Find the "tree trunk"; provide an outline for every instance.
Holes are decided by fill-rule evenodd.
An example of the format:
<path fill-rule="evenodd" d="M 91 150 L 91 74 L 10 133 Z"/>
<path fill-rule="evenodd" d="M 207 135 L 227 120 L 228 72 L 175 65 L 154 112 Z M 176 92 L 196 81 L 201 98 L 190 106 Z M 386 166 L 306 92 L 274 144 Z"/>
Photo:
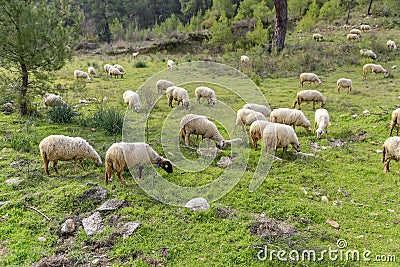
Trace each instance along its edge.
<path fill-rule="evenodd" d="M 287 0 L 274 0 L 274 3 L 276 11 L 276 19 L 274 33 L 272 40 L 272 46 L 275 51 L 278 52 L 282 51 L 284 47 L 287 25 L 288 20 L 287 19 Z"/>
<path fill-rule="evenodd" d="M 349 1 L 348 6 L 348 11 L 346 20 L 345 24 L 347 25 L 349 22 L 350 13 L 352 2 L 353 1 Z"/>
<path fill-rule="evenodd" d="M 28 106 L 26 97 L 28 89 L 29 81 L 29 77 L 28 70 L 26 64 L 22 62 L 21 64 L 21 68 L 22 74 L 21 72 L 22 78 L 22 82 L 20 90 L 20 112 L 21 116 L 23 116 L 27 115 L 28 111 Z"/>
<path fill-rule="evenodd" d="M 373 0 L 370 0 L 368 8 L 367 15 L 371 15 L 371 11 L 372 5 Z"/>

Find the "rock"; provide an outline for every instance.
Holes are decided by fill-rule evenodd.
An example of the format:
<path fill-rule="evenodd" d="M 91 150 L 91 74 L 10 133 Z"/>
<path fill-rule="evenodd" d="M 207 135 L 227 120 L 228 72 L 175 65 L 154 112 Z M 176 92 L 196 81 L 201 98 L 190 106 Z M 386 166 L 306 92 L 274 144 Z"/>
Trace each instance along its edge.
<path fill-rule="evenodd" d="M 10 163 L 10 167 L 15 168 L 20 168 L 24 166 L 29 164 L 29 162 L 23 159 L 18 159 L 20 160 L 12 161 L 14 162 Z"/>
<path fill-rule="evenodd" d="M 4 201 L 0 202 L 0 207 L 7 205 L 11 202 L 9 201 Z"/>
<path fill-rule="evenodd" d="M 91 188 L 82 193 L 82 194 L 79 198 L 80 202 L 84 203 L 88 201 L 92 201 L 98 203 L 99 203 L 104 200 L 107 196 L 108 195 L 108 191 L 100 187 L 93 187 L 95 188 Z"/>
<path fill-rule="evenodd" d="M 93 260 L 92 263 L 94 265 L 98 265 L 100 263 L 100 259 L 98 258 L 97 258 Z"/>
<path fill-rule="evenodd" d="M 73 219 L 67 219 L 61 226 L 61 233 L 64 234 L 69 234 L 74 232 L 76 227 L 75 228 L 75 223 Z"/>
<path fill-rule="evenodd" d="M 202 210 L 205 211 L 209 209 L 210 207 L 210 206 L 206 199 L 205 199 L 201 197 L 200 198 L 196 198 L 192 199 L 185 204 L 185 206 L 193 211 L 198 211 Z"/>
<path fill-rule="evenodd" d="M 108 200 L 99 207 L 96 209 L 99 211 L 107 211 L 114 210 L 125 207 L 129 206 L 129 203 L 123 200 L 119 200 L 112 199 Z"/>
<path fill-rule="evenodd" d="M 8 102 L 8 103 L 3 104 L 1 108 L 1 111 L 5 114 L 7 115 L 10 114 L 15 111 L 15 105 L 14 107 L 13 103 Z"/>
<path fill-rule="evenodd" d="M 16 178 L 12 178 L 10 179 L 9 179 L 5 181 L 8 186 L 14 185 L 18 185 L 24 181 L 24 179 Z"/>
<path fill-rule="evenodd" d="M 38 240 L 40 242 L 45 242 L 46 240 L 46 238 L 44 237 L 39 237 Z"/>
<path fill-rule="evenodd" d="M 321 199 L 322 202 L 326 202 L 327 204 L 328 200 L 327 196 L 322 196 Z"/>
<path fill-rule="evenodd" d="M 340 226 L 337 222 L 330 219 L 327 219 L 326 223 L 330 224 L 331 226 L 337 229 L 341 227 Z"/>
<path fill-rule="evenodd" d="M 86 234 L 89 235 L 93 235 L 98 233 L 102 231 L 104 226 L 103 227 L 102 218 L 100 212 L 95 212 L 90 216 L 86 218 L 82 219 L 82 224 Z"/>
<path fill-rule="evenodd" d="M 383 150 L 378 149 L 377 151 L 376 149 L 376 153 L 383 153 Z"/>
<path fill-rule="evenodd" d="M 120 230 L 120 234 L 121 234 L 123 239 L 124 239 L 132 235 L 132 234 L 140 225 L 139 223 L 129 222 L 122 226 Z"/>
<path fill-rule="evenodd" d="M 216 163 L 218 167 L 222 167 L 220 168 L 226 167 L 232 164 L 233 163 L 230 157 L 224 156 L 222 157 L 221 158 L 217 163 Z"/>

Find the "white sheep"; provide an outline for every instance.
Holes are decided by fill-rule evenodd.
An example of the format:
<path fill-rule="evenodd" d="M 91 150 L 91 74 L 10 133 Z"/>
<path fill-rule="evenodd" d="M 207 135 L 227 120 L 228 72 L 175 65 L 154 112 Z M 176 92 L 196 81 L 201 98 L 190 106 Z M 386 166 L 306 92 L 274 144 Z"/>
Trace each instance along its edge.
<path fill-rule="evenodd" d="M 170 87 L 175 85 L 170 81 L 163 79 L 161 79 L 157 81 L 156 86 L 158 93 L 162 93 L 161 92 L 166 90 L 169 86 Z"/>
<path fill-rule="evenodd" d="M 321 138 L 322 135 L 325 131 L 326 135 L 327 140 L 328 138 L 328 131 L 327 129 L 330 124 L 330 118 L 327 110 L 325 109 L 318 109 L 315 111 L 314 122 L 314 131 L 316 132 L 317 138 Z M 316 129 L 317 125 L 319 127 Z"/>
<path fill-rule="evenodd" d="M 268 106 L 258 104 L 250 103 L 246 103 L 242 108 L 253 110 L 261 113 L 266 117 L 268 117 L 270 115 L 271 111 Z"/>
<path fill-rule="evenodd" d="M 130 90 L 128 90 L 123 93 L 123 97 L 124 103 L 128 105 L 129 108 L 138 112 L 140 111 L 140 98 L 138 94 L 137 93 Z"/>
<path fill-rule="evenodd" d="M 111 179 L 113 171 L 116 171 L 119 179 L 122 184 L 126 184 L 125 180 L 123 179 L 122 174 L 125 169 L 130 169 L 135 167 L 139 167 L 139 178 L 142 178 L 142 172 L 145 165 L 156 164 L 160 167 L 164 169 L 168 173 L 173 173 L 173 168 L 172 163 L 168 160 L 159 155 L 151 146 L 143 142 L 131 143 L 121 142 L 112 144 L 108 149 L 106 153 L 105 160 L 105 185 Z"/>
<path fill-rule="evenodd" d="M 383 73 L 384 75 L 384 77 L 388 77 L 389 75 L 388 71 L 386 70 L 380 65 L 370 63 L 363 65 L 363 80 L 365 80 L 367 75 L 367 74 L 371 72 L 375 74 L 375 79 L 377 74 L 378 73 Z"/>
<path fill-rule="evenodd" d="M 346 38 L 348 39 L 346 40 L 355 40 L 359 41 L 360 39 L 359 35 L 355 34 L 348 33 Z"/>
<path fill-rule="evenodd" d="M 246 55 L 242 55 L 240 58 L 240 62 L 243 63 L 247 64 L 250 63 L 250 58 Z"/>
<path fill-rule="evenodd" d="M 340 88 L 346 88 L 348 89 L 347 93 L 349 93 L 352 89 L 352 81 L 351 79 L 343 78 L 339 78 L 337 81 L 337 92 L 340 93 Z"/>
<path fill-rule="evenodd" d="M 119 76 L 120 76 L 120 78 L 123 78 L 124 73 L 122 73 L 119 69 L 114 67 L 110 67 L 108 71 L 109 71 L 110 78 L 111 77 L 115 76 L 113 77 L 116 78 Z"/>
<path fill-rule="evenodd" d="M 384 171 L 385 173 L 390 172 L 389 165 L 391 159 L 395 160 L 396 162 L 399 161 L 400 157 L 400 137 L 396 136 L 397 137 L 390 137 L 386 139 L 383 145 L 383 149 L 382 162 L 384 165 Z"/>
<path fill-rule="evenodd" d="M 136 59 L 139 53 L 140 52 L 133 52 L 132 55 L 133 58 Z"/>
<path fill-rule="evenodd" d="M 293 107 L 294 108 L 295 108 L 297 103 L 299 107 L 300 110 L 302 108 L 300 106 L 302 102 L 308 102 L 312 101 L 313 103 L 313 109 L 315 109 L 315 104 L 316 102 L 320 102 L 320 106 L 322 107 L 326 104 L 326 100 L 325 98 L 319 91 L 315 90 L 302 90 L 297 93 L 296 100 Z"/>
<path fill-rule="evenodd" d="M 365 32 L 366 31 L 371 31 L 371 29 L 370 25 L 364 24 L 363 24 L 359 26 L 359 29 Z"/>
<path fill-rule="evenodd" d="M 203 139 L 208 138 L 212 140 L 216 143 L 217 148 L 225 148 L 225 141 L 221 134 L 219 133 L 218 129 L 214 123 L 205 117 L 201 115 L 192 114 L 188 114 L 183 117 L 180 122 L 180 132 L 179 134 L 180 140 L 184 140 L 186 145 L 190 145 L 190 134 L 197 134 L 197 143 L 198 141 L 198 136 L 201 135 Z"/>
<path fill-rule="evenodd" d="M 313 39 L 317 41 L 322 41 L 323 40 L 323 36 L 321 34 L 317 33 L 316 33 L 314 34 L 313 35 Z"/>
<path fill-rule="evenodd" d="M 312 81 L 314 83 L 317 82 L 321 87 L 321 81 L 316 74 L 312 73 L 301 73 L 299 77 L 299 79 L 301 87 L 303 87 L 303 83 L 307 81 L 310 85 Z"/>
<path fill-rule="evenodd" d="M 376 59 L 377 57 L 377 55 L 371 50 L 365 49 L 361 49 L 360 51 L 360 55 L 364 57 L 367 57 L 372 59 Z"/>
<path fill-rule="evenodd" d="M 126 74 L 126 72 L 123 66 L 119 65 L 120 64 L 115 64 L 113 67 L 118 69 L 122 74 Z"/>
<path fill-rule="evenodd" d="M 279 108 L 271 111 L 270 117 L 270 121 L 274 123 L 279 123 L 293 126 L 294 129 L 295 127 L 296 126 L 300 126 L 304 127 L 309 133 L 311 130 L 311 125 L 309 121 L 301 110 L 285 108 Z"/>
<path fill-rule="evenodd" d="M 392 136 L 392 132 L 395 126 L 397 125 L 397 135 L 399 135 L 400 125 L 400 107 L 392 112 L 392 118 L 390 124 L 390 132 L 389 136 Z"/>
<path fill-rule="evenodd" d="M 75 80 L 80 79 L 78 78 L 87 79 L 90 83 L 91 79 L 90 76 L 86 72 L 78 70 L 74 70 L 74 76 Z"/>
<path fill-rule="evenodd" d="M 172 72 L 175 64 L 173 60 L 168 60 L 167 63 L 167 67 L 170 68 L 170 69 Z"/>
<path fill-rule="evenodd" d="M 358 29 L 353 29 L 352 30 L 351 29 L 349 33 L 351 34 L 354 34 L 361 35 L 361 31 Z"/>
<path fill-rule="evenodd" d="M 67 104 L 62 98 L 61 96 L 50 93 L 46 94 L 45 94 L 42 99 L 43 99 L 43 104 L 46 109 L 49 107 L 58 106 L 66 106 Z"/>
<path fill-rule="evenodd" d="M 272 151 L 276 151 L 278 147 L 279 148 L 283 148 L 283 152 L 287 151 L 289 144 L 298 152 L 300 152 L 300 144 L 298 140 L 297 136 L 293 128 L 287 125 L 278 123 L 268 123 L 264 129 L 262 137 L 263 141 L 263 145 L 266 150 L 268 156 Z"/>
<path fill-rule="evenodd" d="M 109 73 L 109 69 L 114 66 L 110 64 L 105 64 L 104 66 L 104 70 L 108 75 Z"/>
<path fill-rule="evenodd" d="M 88 66 L 88 72 L 89 74 L 95 76 L 93 77 L 97 77 L 98 76 L 96 71 L 95 71 L 94 67 L 90 66 L 89 68 Z"/>
<path fill-rule="evenodd" d="M 83 159 L 87 158 L 91 159 L 98 165 L 102 164 L 101 158 L 95 150 L 87 141 L 80 137 L 72 137 L 61 135 L 50 135 L 43 139 L 39 144 L 40 152 L 42 158 L 44 163 L 44 169 L 47 175 L 51 175 L 49 173 L 48 166 L 50 161 L 53 161 L 53 167 L 57 175 L 59 175 L 57 164 L 58 161 L 69 161 L 74 160 L 74 174 L 76 174 L 76 162 L 79 160 L 81 163 L 83 169 Z"/>
<path fill-rule="evenodd" d="M 258 120 L 267 121 L 266 117 L 261 113 L 250 109 L 242 108 L 237 111 L 236 120 L 234 128 L 234 132 L 237 126 L 237 125 L 241 124 L 243 132 L 245 132 L 245 130 L 244 126 L 250 126 L 254 121 Z"/>
<path fill-rule="evenodd" d="M 256 120 L 250 125 L 250 129 L 249 131 L 253 146 L 256 151 L 257 149 L 257 141 L 261 139 L 262 139 L 262 137 L 263 131 L 267 124 L 271 123 L 267 121 Z"/>
<path fill-rule="evenodd" d="M 199 104 L 200 104 L 200 98 L 202 98 L 202 97 L 207 99 L 208 104 L 216 105 L 217 99 L 216 100 L 216 95 L 214 90 L 208 87 L 204 86 L 200 86 L 195 89 L 195 95 Z"/>
<path fill-rule="evenodd" d="M 178 101 L 177 102 L 178 107 L 180 102 L 182 105 L 185 109 L 188 109 L 189 105 L 189 96 L 187 90 L 183 88 L 175 86 L 174 86 L 167 88 L 166 93 L 166 94 L 169 104 L 169 105 L 172 109 L 172 100 Z"/>
<path fill-rule="evenodd" d="M 387 48 L 389 49 L 393 49 L 393 50 L 397 49 L 396 43 L 394 41 L 390 40 L 388 40 L 386 44 L 387 44 Z"/>

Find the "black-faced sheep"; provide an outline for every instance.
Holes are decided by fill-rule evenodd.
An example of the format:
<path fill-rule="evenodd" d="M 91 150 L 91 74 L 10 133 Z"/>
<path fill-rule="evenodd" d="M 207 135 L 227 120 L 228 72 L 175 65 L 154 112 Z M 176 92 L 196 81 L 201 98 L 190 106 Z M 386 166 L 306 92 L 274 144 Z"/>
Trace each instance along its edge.
<path fill-rule="evenodd" d="M 393 50 L 397 49 L 396 43 L 394 41 L 390 40 L 388 40 L 386 44 L 387 44 L 387 48 L 389 49 L 393 49 Z"/>
<path fill-rule="evenodd" d="M 316 102 L 320 102 L 320 106 L 323 107 L 326 103 L 325 97 L 318 91 L 316 90 L 304 90 L 298 92 L 296 98 L 293 108 L 295 108 L 298 103 L 299 109 L 301 109 L 301 103 L 304 102 L 312 102 L 313 104 L 313 109 L 315 109 L 315 104 Z"/>
<path fill-rule="evenodd" d="M 400 125 L 400 107 L 392 112 L 392 119 L 390 123 L 390 132 L 389 136 L 392 136 L 392 133 L 395 126 L 397 125 L 397 135 L 399 135 Z"/>
<path fill-rule="evenodd" d="M 321 34 L 317 33 L 316 33 L 314 34 L 313 35 L 313 39 L 316 41 L 322 41 L 323 40 L 323 36 Z"/>
<path fill-rule="evenodd" d="M 345 88 L 349 89 L 347 91 L 348 94 L 352 89 L 352 81 L 351 79 L 343 78 L 339 78 L 337 81 L 337 92 L 340 93 L 340 88 Z"/>
<path fill-rule="evenodd" d="M 169 103 L 168 103 L 171 108 L 174 106 L 172 106 L 172 102 L 173 100 L 177 101 L 178 107 L 180 102 L 185 109 L 188 109 L 189 105 L 189 96 L 187 90 L 183 88 L 175 86 L 170 86 L 172 87 L 167 88 L 166 93 L 167 98 Z"/>
<path fill-rule="evenodd" d="M 75 80 L 80 79 L 78 78 L 83 79 L 87 79 L 90 83 L 91 79 L 90 76 L 86 72 L 78 70 L 74 70 L 74 76 Z"/>
<path fill-rule="evenodd" d="M 311 132 L 311 125 L 309 121 L 301 110 L 285 108 L 283 108 L 273 109 L 270 115 L 270 121 L 274 123 L 279 123 L 293 126 L 294 129 L 295 127 L 296 126 L 301 126 L 305 128 L 307 132 Z"/>
<path fill-rule="evenodd" d="M 300 144 L 298 140 L 297 136 L 293 128 L 287 125 L 278 123 L 268 123 L 264 129 L 262 138 L 263 140 L 263 145 L 266 150 L 267 154 L 269 154 L 273 151 L 275 151 L 279 148 L 283 148 L 283 152 L 287 151 L 289 144 L 298 152 L 300 151 Z"/>
<path fill-rule="evenodd" d="M 195 89 L 195 95 L 198 102 L 200 105 L 200 100 L 202 97 L 206 99 L 208 104 L 216 105 L 217 99 L 216 100 L 216 95 L 214 90 L 208 87 L 204 86 L 200 86 Z"/>
<path fill-rule="evenodd" d="M 43 104 L 46 109 L 49 107 L 58 106 L 66 106 L 67 104 L 62 98 L 61 96 L 50 93 L 43 95 Z"/>
<path fill-rule="evenodd" d="M 367 31 L 371 31 L 371 26 L 367 24 L 361 24 L 359 27 L 359 29 L 363 31 L 363 32 Z"/>
<path fill-rule="evenodd" d="M 157 81 L 156 86 L 158 94 L 159 94 L 163 91 L 166 91 L 167 88 L 175 85 L 170 81 L 162 79 Z"/>
<path fill-rule="evenodd" d="M 76 163 L 79 159 L 83 168 L 83 159 L 87 158 L 91 159 L 98 165 L 102 164 L 101 158 L 95 150 L 87 141 L 80 137 L 72 137 L 61 135 L 50 135 L 42 140 L 39 145 L 40 153 L 44 163 L 44 169 L 47 175 L 50 175 L 48 169 L 49 162 L 53 160 L 53 167 L 57 175 L 59 175 L 57 164 L 58 161 L 69 161 L 74 160 L 74 174 L 76 174 Z"/>
<path fill-rule="evenodd" d="M 365 64 L 363 67 L 363 80 L 365 80 L 368 73 L 372 73 L 371 72 L 375 74 L 375 79 L 377 74 L 378 73 L 383 73 L 384 75 L 384 77 L 388 77 L 389 75 L 388 71 L 386 70 L 380 65 L 369 63 L 370 64 Z"/>
<path fill-rule="evenodd" d="M 241 108 L 253 110 L 261 113 L 266 117 L 268 117 L 270 115 L 271 111 L 267 106 L 258 104 L 251 103 L 247 103 Z"/>
<path fill-rule="evenodd" d="M 97 77 L 98 76 L 96 71 L 95 71 L 94 67 L 90 66 L 89 68 L 88 66 L 88 72 L 89 74 L 95 76 L 93 77 Z"/>
<path fill-rule="evenodd" d="M 108 70 L 108 72 L 111 78 L 112 77 L 117 78 L 119 75 L 121 79 L 122 78 L 123 78 L 124 73 L 122 73 L 119 69 L 114 67 L 110 67 Z"/>
<path fill-rule="evenodd" d="M 138 112 L 140 111 L 140 98 L 138 94 L 137 93 L 130 90 L 128 90 L 123 93 L 123 97 L 124 103 L 128 105 L 129 108 Z"/>
<path fill-rule="evenodd" d="M 377 57 L 377 55 L 371 50 L 365 49 L 361 49 L 360 51 L 360 55 L 364 57 L 367 57 L 372 59 L 376 59 Z"/>
<path fill-rule="evenodd" d="M 330 118 L 327 110 L 325 109 L 318 109 L 315 111 L 314 122 L 314 131 L 316 132 L 317 138 L 321 138 L 321 137 L 325 130 L 327 140 L 328 138 L 328 131 L 327 129 L 330 123 Z M 317 125 L 319 127 L 316 129 Z"/>
<path fill-rule="evenodd" d="M 139 167 L 139 178 L 142 178 L 143 165 L 155 164 L 164 169 L 168 173 L 173 173 L 173 168 L 172 163 L 168 160 L 159 155 L 151 146 L 143 142 L 131 143 L 119 142 L 121 143 L 115 143 L 110 146 L 106 153 L 105 162 L 106 167 L 105 176 L 105 184 L 108 184 L 109 180 L 112 176 L 113 171 L 116 171 L 119 179 L 122 184 L 126 184 L 125 180 L 123 179 L 122 174 L 125 169 L 130 169 L 134 167 Z"/>
<path fill-rule="evenodd" d="M 299 77 L 299 79 L 301 87 L 303 87 L 303 83 L 305 82 L 309 82 L 310 85 L 312 81 L 314 83 L 317 82 L 321 87 L 321 81 L 316 74 L 312 73 L 301 73 Z"/>
<path fill-rule="evenodd" d="M 396 162 L 399 161 L 400 157 L 400 137 L 396 136 L 397 137 L 390 137 L 386 139 L 383 145 L 383 149 L 382 162 L 384 165 L 384 171 L 385 173 L 390 172 L 389 165 L 391 159 L 395 160 Z"/>
<path fill-rule="evenodd" d="M 256 151 L 257 149 L 257 144 L 258 140 L 262 139 L 262 137 L 263 131 L 267 124 L 271 123 L 267 121 L 263 121 L 257 120 L 250 125 L 250 129 L 249 131 L 253 146 Z"/>
<path fill-rule="evenodd" d="M 349 33 L 349 35 L 348 33 L 346 37 L 348 41 L 349 40 L 354 40 L 359 41 L 360 39 L 359 35 L 357 34 L 353 34 Z"/>

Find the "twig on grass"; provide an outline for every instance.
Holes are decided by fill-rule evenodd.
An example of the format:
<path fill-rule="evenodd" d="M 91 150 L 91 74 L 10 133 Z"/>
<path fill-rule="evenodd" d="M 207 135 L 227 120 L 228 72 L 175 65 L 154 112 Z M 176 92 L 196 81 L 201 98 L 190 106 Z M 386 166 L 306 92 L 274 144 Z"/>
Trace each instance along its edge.
<path fill-rule="evenodd" d="M 50 221 L 50 218 L 47 216 L 42 212 L 34 207 L 30 206 L 25 206 L 25 208 L 31 209 L 37 212 L 44 217 L 49 221 Z"/>

